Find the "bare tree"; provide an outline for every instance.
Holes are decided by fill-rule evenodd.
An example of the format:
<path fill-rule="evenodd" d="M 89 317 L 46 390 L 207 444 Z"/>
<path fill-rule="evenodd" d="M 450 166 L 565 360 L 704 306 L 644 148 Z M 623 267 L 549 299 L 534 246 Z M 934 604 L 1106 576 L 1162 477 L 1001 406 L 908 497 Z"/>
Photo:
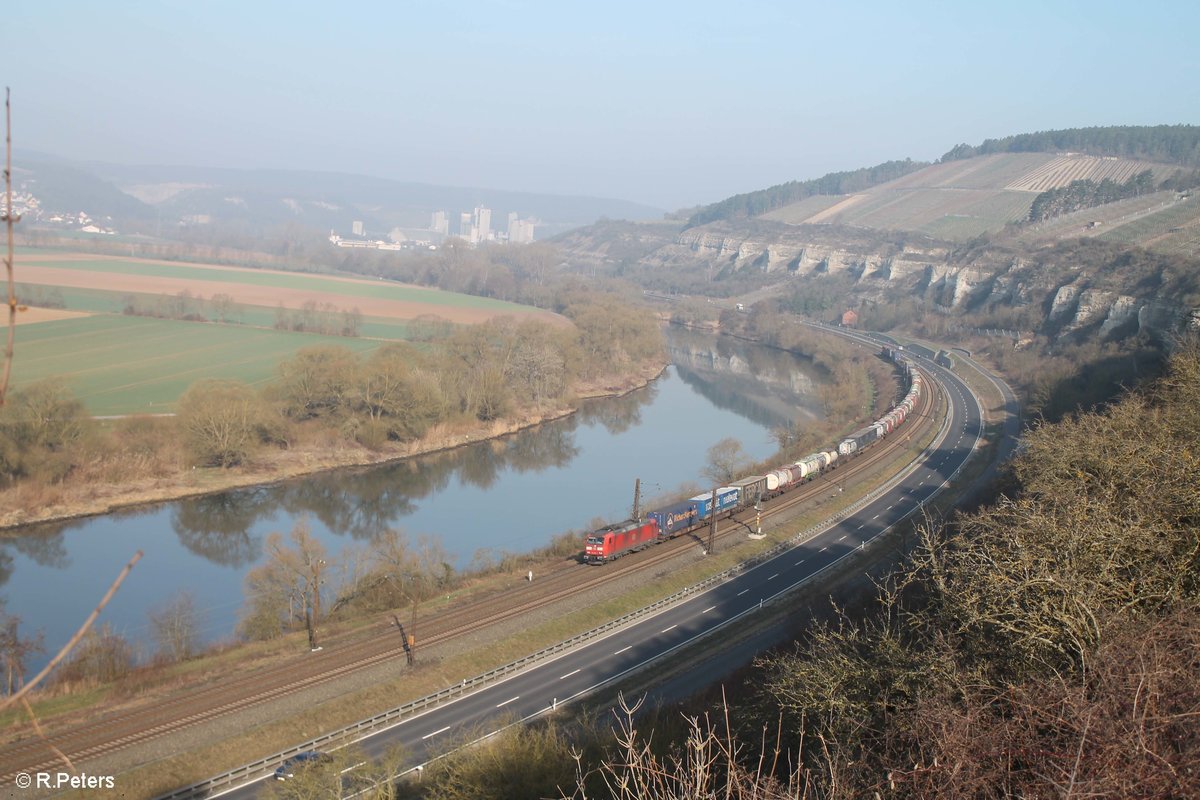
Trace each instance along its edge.
<path fill-rule="evenodd" d="M 242 463 L 250 456 L 258 442 L 258 432 L 264 417 L 264 409 L 258 396 L 250 387 L 236 381 L 222 380 L 205 380 L 195 383 L 181 396 L 178 406 L 178 418 L 193 456 L 203 465 L 229 467 Z"/>
<path fill-rule="evenodd" d="M 178 593 L 170 603 L 160 609 L 150 611 L 148 615 L 159 653 L 175 661 L 185 660 L 197 652 L 198 644 L 198 619 L 194 598 L 188 591 Z"/>
<path fill-rule="evenodd" d="M 726 437 L 710 447 L 707 452 L 707 461 L 703 474 L 717 484 L 725 484 L 735 479 L 749 464 L 750 460 L 739 441 L 731 437 Z"/>
<path fill-rule="evenodd" d="M 242 622 L 242 634 L 257 638 L 268 638 L 279 633 L 282 628 L 302 618 L 307 629 L 310 649 L 318 649 L 317 631 L 321 617 L 321 598 L 322 574 L 331 568 L 324 546 L 313 535 L 306 521 L 298 521 L 290 533 L 291 546 L 285 543 L 283 535 L 276 531 L 268 535 L 264 550 L 267 561 L 246 575 L 247 594 L 251 597 Z"/>
<path fill-rule="evenodd" d="M 34 636 L 26 638 L 21 636 L 19 630 L 21 620 L 18 616 L 4 614 L 0 609 L 0 660 L 3 664 L 5 675 L 5 695 L 11 695 L 23 686 L 26 663 L 29 656 L 43 651 L 43 634 L 39 632 Z"/>

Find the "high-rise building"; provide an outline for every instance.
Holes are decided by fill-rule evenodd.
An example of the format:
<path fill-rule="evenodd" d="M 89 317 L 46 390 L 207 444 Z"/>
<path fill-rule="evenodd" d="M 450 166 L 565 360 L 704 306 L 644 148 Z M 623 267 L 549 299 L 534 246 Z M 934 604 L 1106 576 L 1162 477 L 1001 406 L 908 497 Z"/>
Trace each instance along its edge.
<path fill-rule="evenodd" d="M 508 217 L 508 240 L 510 244 L 524 244 L 533 242 L 534 238 L 534 228 L 535 222 L 531 219 L 519 219 L 517 212 L 511 212 Z"/>
<path fill-rule="evenodd" d="M 449 228 L 449 223 L 445 211 L 439 211 L 433 212 L 430 228 L 433 232 L 448 236 Z"/>
<path fill-rule="evenodd" d="M 474 245 L 478 241 L 477 236 L 478 231 L 473 222 L 472 214 L 463 211 L 460 215 L 460 219 L 459 236 Z"/>
<path fill-rule="evenodd" d="M 490 223 L 491 209 L 481 206 L 477 206 L 474 210 L 474 224 L 476 229 L 477 241 L 488 241 L 491 237 Z"/>
<path fill-rule="evenodd" d="M 363 221 L 355 220 L 352 224 L 352 229 L 353 235 L 361 237 L 364 236 L 364 225 Z"/>

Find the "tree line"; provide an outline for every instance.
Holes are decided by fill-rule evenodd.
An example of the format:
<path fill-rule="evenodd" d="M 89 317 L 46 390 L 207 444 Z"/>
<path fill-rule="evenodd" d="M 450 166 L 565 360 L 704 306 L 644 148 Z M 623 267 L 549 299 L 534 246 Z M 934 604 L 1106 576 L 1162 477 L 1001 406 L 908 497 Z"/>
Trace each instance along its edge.
<path fill-rule="evenodd" d="M 434 425 L 492 421 L 570 402 L 574 382 L 610 378 L 663 356 L 662 334 L 653 318 L 610 295 L 574 293 L 563 308 L 573 327 L 536 321 L 515 322 L 506 318 L 459 329 L 432 344 L 388 343 L 362 357 L 341 346 L 326 345 L 302 349 L 280 364 L 276 379 L 260 389 L 232 380 L 203 380 L 189 387 L 179 399 L 176 417 L 162 420 L 129 419 L 102 429 L 62 380 L 42 381 L 13 391 L 0 413 L 0 487 L 35 484 L 50 492 L 68 480 L 113 482 L 140 469 L 174 471 L 195 466 L 230 468 L 252 461 L 264 448 L 287 448 L 296 441 L 330 435 L 370 448 L 418 439 Z"/>
<path fill-rule="evenodd" d="M 956 160 L 997 153 L 1036 152 L 1078 152 L 1102 156 L 1113 156 L 1200 168 L 1200 126 L 1188 125 L 1160 125 L 1156 126 L 1113 126 L 1051 130 L 986 140 L 978 146 L 959 144 L 942 156 L 941 162 Z"/>
<path fill-rule="evenodd" d="M 1034 223 L 1043 221 L 1079 210 L 1151 193 L 1156 189 L 1151 169 L 1140 171 L 1121 184 L 1108 178 L 1098 182 L 1088 179 L 1073 181 L 1066 186 L 1049 189 L 1037 195 L 1032 204 L 1028 217 L 1029 222 Z"/>
<path fill-rule="evenodd" d="M 737 195 L 701 208 L 688 219 L 686 227 L 694 227 L 715 221 L 753 217 L 812 196 L 823 195 L 841 195 L 861 191 L 904 176 L 928 166 L 927 162 L 906 159 L 890 161 L 856 170 L 829 173 L 819 178 L 802 181 L 792 181 L 756 191 Z"/>

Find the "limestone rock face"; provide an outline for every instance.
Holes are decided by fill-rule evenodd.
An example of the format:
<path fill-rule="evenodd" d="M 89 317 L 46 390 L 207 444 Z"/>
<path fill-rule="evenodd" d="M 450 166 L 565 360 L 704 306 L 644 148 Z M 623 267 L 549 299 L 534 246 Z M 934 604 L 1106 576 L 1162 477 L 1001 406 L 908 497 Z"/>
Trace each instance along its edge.
<path fill-rule="evenodd" d="M 1079 287 L 1072 285 L 1066 285 L 1059 288 L 1054 297 L 1049 314 L 1049 322 L 1059 322 L 1068 314 L 1074 312 L 1079 291 Z"/>
<path fill-rule="evenodd" d="M 1176 303 L 1170 295 L 1133 289 L 1120 266 L 1057 253 L 1016 255 L 999 247 L 967 250 L 919 234 L 887 232 L 847 226 L 809 224 L 798 226 L 753 219 L 717 222 L 685 230 L 648 226 L 643 249 L 634 257 L 641 268 L 707 269 L 710 277 L 741 271 L 767 273 L 778 281 L 819 279 L 824 275 L 849 277 L 854 287 L 844 302 L 886 303 L 907 297 L 920 298 L 939 313 L 952 317 L 969 313 L 1024 319 L 1045 336 L 1119 338 L 1143 331 L 1164 340 L 1183 327 L 1200 328 L 1200 310 Z M 599 250 L 600 243 L 581 235 L 577 246 L 566 245 L 567 259 L 577 263 L 615 261 L 612 255 Z M 1025 310 L 1017 316 L 1004 311 L 1013 308 Z"/>
<path fill-rule="evenodd" d="M 1106 316 L 1100 328 L 1101 337 L 1107 337 L 1115 331 L 1121 330 L 1137 319 L 1141 305 L 1136 298 L 1126 295 L 1118 295 L 1108 307 Z"/>
<path fill-rule="evenodd" d="M 1113 293 L 1089 288 L 1081 291 L 1078 296 L 1074 317 L 1067 326 L 1068 331 L 1084 327 L 1102 317 L 1106 316 L 1112 304 Z"/>

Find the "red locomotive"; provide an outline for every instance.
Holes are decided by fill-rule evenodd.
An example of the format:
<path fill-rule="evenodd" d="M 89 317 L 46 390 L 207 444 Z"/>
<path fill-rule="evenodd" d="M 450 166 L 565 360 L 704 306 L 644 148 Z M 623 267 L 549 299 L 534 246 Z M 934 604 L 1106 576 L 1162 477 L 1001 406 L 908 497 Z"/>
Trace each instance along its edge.
<path fill-rule="evenodd" d="M 658 522 L 652 518 L 639 521 L 632 520 L 599 529 L 588 535 L 585 547 L 585 562 L 593 564 L 600 564 L 614 559 L 624 554 L 642 549 L 658 539 Z"/>

